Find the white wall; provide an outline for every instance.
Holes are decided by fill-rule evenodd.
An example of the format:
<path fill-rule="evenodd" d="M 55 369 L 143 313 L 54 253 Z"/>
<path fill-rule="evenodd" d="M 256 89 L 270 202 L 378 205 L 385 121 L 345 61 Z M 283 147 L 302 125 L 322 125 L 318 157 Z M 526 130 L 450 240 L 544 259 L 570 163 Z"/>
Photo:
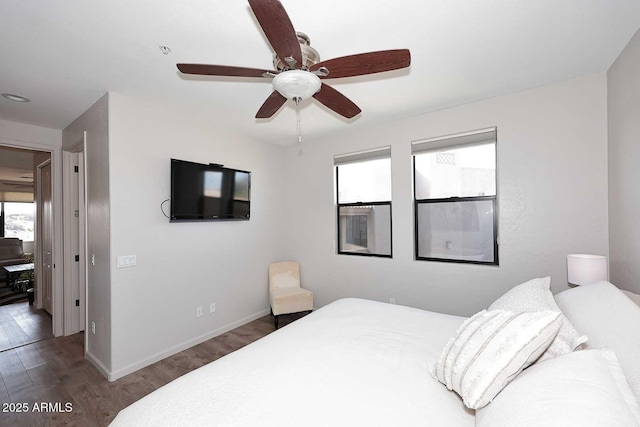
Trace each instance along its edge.
<path fill-rule="evenodd" d="M 607 75 L 608 79 L 609 185 L 610 280 L 619 287 L 640 293 L 640 195 L 638 189 L 640 177 L 640 81 L 640 31 L 638 31 L 609 70 Z"/>
<path fill-rule="evenodd" d="M 598 74 L 388 123 L 366 129 L 354 128 L 350 131 L 288 148 L 285 209 L 287 216 L 285 257 L 300 262 L 303 285 L 315 292 L 315 306 L 321 306 L 341 297 L 354 296 L 386 301 L 392 296 L 398 303 L 439 311 L 467 315 L 485 307 L 506 290 L 530 278 L 551 275 L 554 292 L 566 288 L 566 254 L 578 252 L 608 254 L 606 76 Z M 500 251 L 500 267 L 414 261 L 411 141 L 489 127 L 498 126 L 498 192 Z M 336 231 L 333 156 L 387 145 L 392 146 L 393 226 L 393 259 L 389 259 L 336 255 Z"/>
<path fill-rule="evenodd" d="M 39 145 L 43 144 L 48 146 L 61 147 L 61 131 L 59 130 L 10 121 L 0 119 L 0 137 L 5 140 L 1 145 L 11 145 L 10 140 L 21 142 L 29 142 Z M 25 147 L 21 143 L 20 147 Z"/>
<path fill-rule="evenodd" d="M 188 112 L 148 103 L 110 92 L 110 139 L 111 249 L 112 371 L 110 379 L 117 378 L 248 321 L 268 313 L 267 270 L 269 263 L 282 259 L 284 161 L 282 148 L 249 139 L 245 136 L 227 133 Z M 161 202 L 170 197 L 170 158 L 206 163 L 218 163 L 252 172 L 251 195 L 251 219 L 247 221 L 184 223 L 170 223 L 160 210 Z M 137 266 L 129 268 L 115 268 L 118 255 L 137 255 Z M 203 306 L 204 316 L 196 318 L 196 306 Z M 216 302 L 216 313 L 210 314 L 208 310 L 210 302 Z"/>
<path fill-rule="evenodd" d="M 85 157 L 87 229 L 86 239 L 88 253 L 95 256 L 95 266 L 87 261 L 87 285 L 86 302 L 88 323 L 96 322 L 96 334 L 91 333 L 91 327 L 86 328 L 86 356 L 103 374 L 108 375 L 112 365 L 112 328 L 111 323 L 113 308 L 111 301 L 110 254 L 110 197 L 109 178 L 110 174 L 109 151 L 109 96 L 105 95 L 63 131 L 63 146 L 65 150 L 75 151 L 78 144 L 82 144 L 85 130 L 87 134 Z"/>

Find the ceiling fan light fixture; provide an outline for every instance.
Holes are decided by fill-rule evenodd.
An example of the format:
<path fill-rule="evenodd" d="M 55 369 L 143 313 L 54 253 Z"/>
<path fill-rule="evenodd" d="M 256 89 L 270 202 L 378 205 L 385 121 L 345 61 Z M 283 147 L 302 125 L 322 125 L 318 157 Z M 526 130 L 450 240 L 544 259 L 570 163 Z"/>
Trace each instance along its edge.
<path fill-rule="evenodd" d="M 309 98 L 319 91 L 321 86 L 321 82 L 318 76 L 310 72 L 301 70 L 288 70 L 276 75 L 273 80 L 273 88 L 285 98 L 295 100 L 298 102 Z"/>
<path fill-rule="evenodd" d="M 12 101 L 19 102 L 28 102 L 32 101 L 28 98 L 24 97 L 23 96 L 9 93 L 2 93 L 1 96 Z"/>
<path fill-rule="evenodd" d="M 279 0 L 248 0 L 252 12 L 273 50 L 275 70 L 268 70 L 224 65 L 188 64 L 176 64 L 181 73 L 187 74 L 254 78 L 259 77 L 272 79 L 273 90 L 259 109 L 255 119 L 266 119 L 272 117 L 289 100 L 293 100 L 297 105 L 302 101 L 311 97 L 329 109 L 349 120 L 361 113 L 360 108 L 344 95 L 327 84 L 321 83 L 320 79 L 330 79 L 354 77 L 386 72 L 409 67 L 411 62 L 411 56 L 408 49 L 383 50 L 344 56 L 320 62 L 319 53 L 310 46 L 310 39 L 305 33 L 296 32 L 284 7 Z"/>

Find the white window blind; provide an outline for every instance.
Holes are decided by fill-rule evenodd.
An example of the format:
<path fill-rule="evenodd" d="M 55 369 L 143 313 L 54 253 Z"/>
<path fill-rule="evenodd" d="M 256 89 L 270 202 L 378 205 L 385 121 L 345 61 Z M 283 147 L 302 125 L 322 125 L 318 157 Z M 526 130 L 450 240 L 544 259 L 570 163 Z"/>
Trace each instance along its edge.
<path fill-rule="evenodd" d="M 4 191 L 0 191 L 0 202 L 17 202 L 28 203 L 34 201 L 34 194 L 31 192 L 18 192 Z"/>
<path fill-rule="evenodd" d="M 355 163 L 371 160 L 382 159 L 391 157 L 391 149 L 390 145 L 385 147 L 377 148 L 375 149 L 334 156 L 334 165 L 337 166 L 346 164 Z"/>
<path fill-rule="evenodd" d="M 495 127 L 478 130 L 421 140 L 412 142 L 412 155 L 433 151 L 462 146 L 480 145 L 495 142 L 497 138 L 497 132 Z"/>

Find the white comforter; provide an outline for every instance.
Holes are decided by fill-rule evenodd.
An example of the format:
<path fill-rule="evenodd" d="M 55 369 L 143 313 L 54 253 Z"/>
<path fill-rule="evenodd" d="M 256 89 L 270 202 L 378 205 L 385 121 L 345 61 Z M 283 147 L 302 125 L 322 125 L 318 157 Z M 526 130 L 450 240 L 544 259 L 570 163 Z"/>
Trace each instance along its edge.
<path fill-rule="evenodd" d="M 344 299 L 333 303 L 239 350 L 179 378 L 147 396 L 119 413 L 111 426 L 439 426 L 474 426 L 474 412 L 465 408 L 457 395 L 449 391 L 430 376 L 429 368 L 464 318 L 360 299 Z"/>

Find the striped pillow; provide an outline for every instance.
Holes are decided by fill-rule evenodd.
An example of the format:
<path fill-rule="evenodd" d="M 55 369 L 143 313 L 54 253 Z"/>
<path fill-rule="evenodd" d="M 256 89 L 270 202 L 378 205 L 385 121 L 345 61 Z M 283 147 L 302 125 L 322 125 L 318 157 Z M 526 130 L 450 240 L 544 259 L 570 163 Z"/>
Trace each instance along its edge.
<path fill-rule="evenodd" d="M 519 285 L 511 289 L 499 298 L 488 307 L 489 310 L 500 309 L 514 311 L 543 311 L 547 310 L 557 312 L 561 311 L 556 302 L 550 289 L 551 277 L 533 279 Z M 580 335 L 563 313 L 561 326 L 557 336 L 549 347 L 540 358 L 538 362 L 572 352 L 578 347 L 587 341 L 587 336 Z"/>
<path fill-rule="evenodd" d="M 549 311 L 516 313 L 504 310 L 484 310 L 469 318 L 458 330 L 455 337 L 451 338 L 443 350 L 435 367 L 434 376 L 450 390 L 456 391 L 462 398 L 464 403 L 468 408 L 477 409 L 486 405 L 514 378 L 524 369 L 535 361 L 549 346 L 557 334 L 562 321 L 561 313 Z"/>

